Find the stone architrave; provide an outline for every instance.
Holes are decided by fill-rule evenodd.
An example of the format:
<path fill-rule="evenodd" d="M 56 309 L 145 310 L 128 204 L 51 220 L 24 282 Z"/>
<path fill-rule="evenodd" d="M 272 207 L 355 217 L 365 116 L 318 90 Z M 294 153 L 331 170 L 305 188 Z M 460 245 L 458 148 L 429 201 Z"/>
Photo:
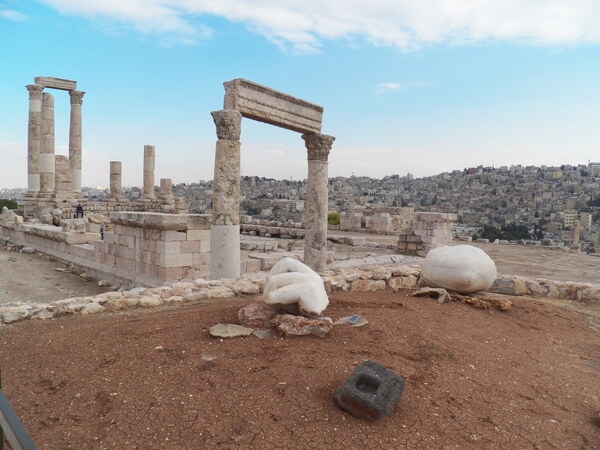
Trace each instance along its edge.
<path fill-rule="evenodd" d="M 50 88 L 62 90 L 72 91 L 76 90 L 77 86 L 77 82 L 76 81 L 58 78 L 38 76 L 34 78 L 34 82 L 38 85 L 40 85 L 45 88 Z"/>
<path fill-rule="evenodd" d="M 25 197 L 36 197 L 40 189 L 40 163 L 41 131 L 42 96 L 43 86 L 35 84 L 26 86 L 29 92 L 29 106 L 28 129 L 28 191 Z"/>
<path fill-rule="evenodd" d="M 239 78 L 224 83 L 226 93 L 224 100 L 224 110 L 238 110 L 244 117 L 302 133 L 319 133 L 321 130 L 323 107 L 297 98 L 244 79 Z"/>
<path fill-rule="evenodd" d="M 109 199 L 116 200 L 122 200 L 122 165 L 120 161 L 110 161 L 110 188 Z"/>
<path fill-rule="evenodd" d="M 325 270 L 327 250 L 327 224 L 328 202 L 328 156 L 335 138 L 327 135 L 316 133 L 302 134 L 308 154 L 308 167 L 307 190 L 305 205 L 305 215 L 306 230 L 305 234 L 304 263 L 317 272 L 321 272 Z"/>
<path fill-rule="evenodd" d="M 155 147 L 151 145 L 145 145 L 144 148 L 143 177 L 143 189 L 142 200 L 154 200 L 155 198 L 154 190 L 155 168 Z"/>
<path fill-rule="evenodd" d="M 82 98 L 86 92 L 72 90 L 69 91 L 71 107 L 70 116 L 69 149 L 69 160 L 71 175 L 72 190 L 78 193 L 81 192 L 81 180 L 82 158 L 82 131 L 81 112 Z"/>
<path fill-rule="evenodd" d="M 41 128 L 40 165 L 40 186 L 39 197 L 46 198 L 51 198 L 54 188 L 55 159 L 54 154 L 55 139 L 54 122 L 54 100 L 51 94 L 45 92 L 42 93 Z"/>
<path fill-rule="evenodd" d="M 215 124 L 218 139 L 216 144 L 212 202 L 211 255 L 211 279 L 228 278 L 236 278 L 240 276 L 240 138 L 242 114 L 238 111 L 229 110 L 211 112 Z"/>

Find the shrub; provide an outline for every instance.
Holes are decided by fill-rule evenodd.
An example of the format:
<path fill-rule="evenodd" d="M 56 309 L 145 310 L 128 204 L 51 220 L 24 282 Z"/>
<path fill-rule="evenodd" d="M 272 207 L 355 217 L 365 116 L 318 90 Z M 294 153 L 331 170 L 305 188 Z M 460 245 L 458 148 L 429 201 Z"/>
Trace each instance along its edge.
<path fill-rule="evenodd" d="M 334 212 L 335 213 L 329 213 L 327 217 L 328 223 L 328 225 L 339 225 L 340 223 L 340 216 L 339 214 Z"/>
<path fill-rule="evenodd" d="M 5 199 L 0 199 L 0 212 L 4 206 L 7 206 L 8 209 L 17 209 L 18 207 L 18 205 L 16 201 Z"/>

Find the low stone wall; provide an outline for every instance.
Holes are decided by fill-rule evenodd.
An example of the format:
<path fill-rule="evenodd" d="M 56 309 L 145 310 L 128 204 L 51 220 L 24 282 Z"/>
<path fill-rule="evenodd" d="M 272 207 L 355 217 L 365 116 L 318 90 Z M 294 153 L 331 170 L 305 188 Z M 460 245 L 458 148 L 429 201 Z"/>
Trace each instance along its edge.
<path fill-rule="evenodd" d="M 63 315 L 78 313 L 87 314 L 141 307 L 145 308 L 184 302 L 199 303 L 212 299 L 220 299 L 224 301 L 242 295 L 257 295 L 263 293 L 267 272 L 260 272 L 234 280 L 216 280 L 208 281 L 200 279 L 192 282 L 176 282 L 171 285 L 154 288 L 137 288 L 120 292 L 109 292 L 89 297 L 80 297 L 61 300 L 49 303 L 11 303 L 0 307 L 0 323 L 9 323 L 27 319 L 49 319 Z M 364 265 L 360 267 L 331 268 L 322 274 L 326 289 L 329 294 L 336 291 L 353 292 L 372 292 L 384 289 L 399 290 L 417 288 L 421 265 Z M 600 304 L 600 285 L 553 281 L 542 279 L 527 279 L 515 276 L 500 275 L 489 291 L 503 294 L 538 297 L 551 297 Z"/>
<path fill-rule="evenodd" d="M 22 246 L 28 246 L 62 261 L 66 261 L 83 268 L 94 278 L 107 281 L 114 285 L 126 287 L 145 286 L 158 286 L 184 279 L 191 280 L 210 274 L 210 215 L 167 214 L 142 212 L 111 212 L 112 231 L 104 231 L 104 240 L 99 233 L 65 231 L 61 228 L 50 225 L 22 223 L 7 213 L 2 215 L 7 217 L 0 221 L 0 238 Z"/>

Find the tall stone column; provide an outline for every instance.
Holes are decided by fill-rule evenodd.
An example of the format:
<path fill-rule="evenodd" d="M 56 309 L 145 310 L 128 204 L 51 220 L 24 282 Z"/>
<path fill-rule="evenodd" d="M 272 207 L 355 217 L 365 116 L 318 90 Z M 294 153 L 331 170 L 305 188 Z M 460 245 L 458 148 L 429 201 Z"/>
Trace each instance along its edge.
<path fill-rule="evenodd" d="M 305 205 L 305 234 L 304 263 L 317 272 L 321 272 L 325 270 L 327 250 L 327 224 L 328 202 L 328 156 L 335 138 L 331 136 L 315 133 L 302 134 L 308 154 L 308 166 L 307 189 Z"/>
<path fill-rule="evenodd" d="M 110 161 L 110 186 L 109 199 L 118 201 L 122 199 L 122 166 L 120 161 Z"/>
<path fill-rule="evenodd" d="M 82 99 L 85 93 L 84 91 L 69 90 L 71 108 L 70 115 L 69 148 L 69 161 L 71 173 L 72 190 L 76 192 L 81 192 L 81 180 L 82 158 L 82 132 L 81 111 Z"/>
<path fill-rule="evenodd" d="M 215 124 L 218 139 L 216 144 L 212 202 L 211 255 L 211 279 L 228 278 L 238 278 L 240 274 L 240 155 L 241 112 L 234 110 L 219 110 L 211 113 Z"/>
<path fill-rule="evenodd" d="M 155 147 L 151 145 L 144 145 L 144 156 L 143 169 L 144 171 L 142 200 L 150 201 L 155 199 L 154 189 L 155 169 Z"/>
<path fill-rule="evenodd" d="M 28 129 L 28 157 L 27 161 L 28 175 L 28 191 L 26 195 L 29 198 L 37 196 L 40 189 L 40 164 L 39 160 L 40 156 L 41 138 L 41 121 L 42 99 L 42 92 L 44 87 L 40 85 L 34 84 L 25 86 L 29 92 L 29 106 Z"/>
<path fill-rule="evenodd" d="M 55 162 L 55 157 L 54 153 L 55 141 L 54 110 L 54 100 L 51 94 L 44 92 L 42 94 L 41 126 L 40 167 L 40 185 L 39 198 L 50 198 L 54 190 Z"/>

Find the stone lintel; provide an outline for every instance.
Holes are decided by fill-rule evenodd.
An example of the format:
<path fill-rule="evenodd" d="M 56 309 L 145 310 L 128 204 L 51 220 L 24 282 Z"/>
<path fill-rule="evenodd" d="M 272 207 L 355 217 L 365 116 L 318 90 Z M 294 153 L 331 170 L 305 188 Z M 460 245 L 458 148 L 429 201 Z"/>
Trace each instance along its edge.
<path fill-rule="evenodd" d="M 182 231 L 204 229 L 211 229 L 211 214 L 175 214 L 144 212 L 113 212 L 109 215 L 112 223 L 131 227 L 152 229 L 164 231 Z"/>
<path fill-rule="evenodd" d="M 224 83 L 225 91 L 224 110 L 238 110 L 244 117 L 302 133 L 321 133 L 323 107 L 297 98 L 244 79 L 239 78 Z"/>
<path fill-rule="evenodd" d="M 61 79 L 59 78 L 38 76 L 33 79 L 36 84 L 44 86 L 46 88 L 51 88 L 70 91 L 76 90 L 77 82 L 72 80 Z"/>

